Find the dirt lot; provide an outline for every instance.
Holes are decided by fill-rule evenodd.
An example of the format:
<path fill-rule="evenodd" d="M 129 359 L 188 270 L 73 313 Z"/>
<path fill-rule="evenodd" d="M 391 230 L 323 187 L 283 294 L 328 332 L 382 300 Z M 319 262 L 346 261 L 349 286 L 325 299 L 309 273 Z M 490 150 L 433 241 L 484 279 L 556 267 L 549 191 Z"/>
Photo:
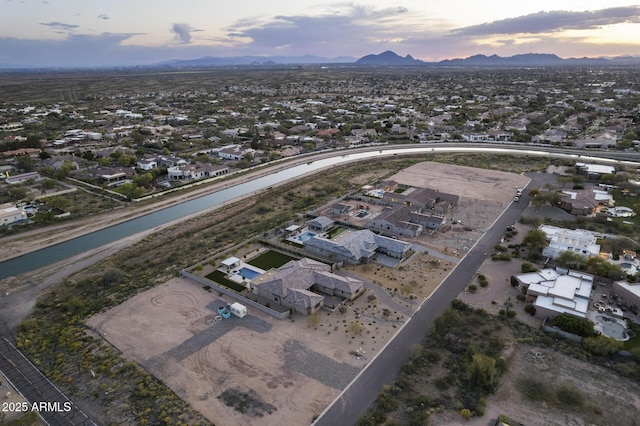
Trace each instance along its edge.
<path fill-rule="evenodd" d="M 164 382 L 202 414 L 219 425 L 254 424 L 309 424 L 315 415 L 320 414 L 400 327 L 414 307 L 402 304 L 398 301 L 405 299 L 385 295 L 383 291 L 368 289 L 345 313 L 320 311 L 315 320 L 296 315 L 290 320 L 278 320 L 253 309 L 247 317 L 215 321 L 218 306 L 234 300 L 208 292 L 191 281 L 177 278 L 147 291 L 104 313 L 91 318 L 87 324 L 124 353 L 125 357 L 135 360 Z M 247 398 L 240 406 L 244 413 L 226 405 L 221 398 L 224 394 L 228 403 Z M 352 332 L 349 325 L 356 320 L 363 326 L 360 334 Z"/>
<path fill-rule="evenodd" d="M 411 242 L 423 245 L 453 256 L 460 257 L 471 247 L 502 212 L 513 200 L 517 188 L 524 188 L 530 180 L 525 175 L 432 162 L 423 162 L 411 166 L 388 178 L 388 180 L 415 187 L 428 188 L 460 196 L 459 204 L 445 215 L 448 224 L 452 224 L 451 228 L 447 227 L 445 232 L 425 233 L 414 239 L 405 239 Z M 341 216 L 336 218 L 363 227 L 366 219 L 376 215 L 382 210 L 383 206 L 352 200 L 340 201 L 352 206 L 349 216 Z M 356 216 L 359 210 L 358 205 L 366 205 L 369 216 L 361 219 Z M 329 216 L 328 212 L 330 206 L 326 206 L 314 213 Z M 454 220 L 461 223 L 454 224 Z"/>

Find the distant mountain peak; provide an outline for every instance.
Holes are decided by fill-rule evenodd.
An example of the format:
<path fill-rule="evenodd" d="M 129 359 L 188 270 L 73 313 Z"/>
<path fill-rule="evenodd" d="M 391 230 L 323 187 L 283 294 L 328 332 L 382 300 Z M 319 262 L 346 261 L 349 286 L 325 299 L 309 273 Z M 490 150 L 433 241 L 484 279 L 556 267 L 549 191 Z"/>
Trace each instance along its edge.
<path fill-rule="evenodd" d="M 367 55 L 359 59 L 354 63 L 357 65 L 382 66 L 401 65 L 422 65 L 426 64 L 422 61 L 414 59 L 410 54 L 403 57 L 390 50 L 388 50 L 379 54 L 373 54 Z"/>

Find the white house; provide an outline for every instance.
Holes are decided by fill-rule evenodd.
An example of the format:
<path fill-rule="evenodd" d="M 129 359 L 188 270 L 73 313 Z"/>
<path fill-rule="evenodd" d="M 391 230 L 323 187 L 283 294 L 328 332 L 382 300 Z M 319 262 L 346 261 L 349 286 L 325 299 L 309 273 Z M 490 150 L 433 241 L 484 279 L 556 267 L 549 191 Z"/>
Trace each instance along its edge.
<path fill-rule="evenodd" d="M 542 318 L 548 317 L 552 318 L 560 314 L 568 314 L 585 319 L 591 297 L 593 279 L 592 275 L 569 270 L 570 271 L 547 269 L 543 269 L 536 272 L 518 275 L 514 276 L 518 283 L 525 288 L 528 299 L 532 302 L 536 309 L 536 316 Z"/>
<path fill-rule="evenodd" d="M 205 164 L 197 164 L 193 165 L 188 165 L 172 166 L 167 169 L 169 180 L 194 180 L 201 179 L 223 175 L 228 173 L 228 168 L 225 166 Z"/>
<path fill-rule="evenodd" d="M 142 160 L 138 160 L 136 164 L 139 169 L 147 171 L 151 170 L 158 167 L 158 163 L 156 159 L 140 159 Z"/>
<path fill-rule="evenodd" d="M 243 159 L 245 154 L 249 153 L 254 154 L 255 150 L 248 148 L 244 148 L 238 145 L 229 145 L 218 150 L 218 156 L 223 159 L 227 160 L 231 160 L 238 161 Z"/>
<path fill-rule="evenodd" d="M 554 258 L 565 251 L 570 251 L 585 257 L 599 256 L 600 250 L 600 245 L 596 243 L 599 234 L 586 230 L 579 229 L 573 230 L 547 225 L 541 225 L 539 229 L 544 232 L 550 242 L 548 246 L 543 249 L 542 254 L 549 257 Z"/>
<path fill-rule="evenodd" d="M 0 226 L 9 225 L 22 221 L 27 219 L 27 213 L 21 208 L 16 207 L 10 203 L 0 205 Z"/>

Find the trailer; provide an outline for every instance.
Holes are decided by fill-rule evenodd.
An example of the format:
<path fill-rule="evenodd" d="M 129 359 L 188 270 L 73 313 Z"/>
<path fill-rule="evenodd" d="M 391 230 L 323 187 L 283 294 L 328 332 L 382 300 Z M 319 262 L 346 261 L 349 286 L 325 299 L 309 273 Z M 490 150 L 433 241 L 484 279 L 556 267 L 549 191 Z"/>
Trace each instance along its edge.
<path fill-rule="evenodd" d="M 230 310 L 232 314 L 240 318 L 242 318 L 247 315 L 247 307 L 237 302 L 234 303 L 230 305 Z"/>

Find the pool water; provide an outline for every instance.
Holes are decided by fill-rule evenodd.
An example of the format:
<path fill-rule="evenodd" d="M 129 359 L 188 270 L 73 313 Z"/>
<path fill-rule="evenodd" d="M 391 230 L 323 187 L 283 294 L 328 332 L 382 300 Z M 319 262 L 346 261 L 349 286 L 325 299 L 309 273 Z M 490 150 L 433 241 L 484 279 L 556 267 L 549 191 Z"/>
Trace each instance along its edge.
<path fill-rule="evenodd" d="M 625 327 L 614 320 L 604 316 L 597 316 L 596 319 L 602 327 L 602 333 L 608 337 L 610 337 L 620 341 L 625 340 L 628 338 Z"/>
<path fill-rule="evenodd" d="M 626 270 L 630 270 L 631 272 L 635 272 L 640 271 L 640 268 L 637 266 L 631 263 L 625 262 L 621 263 L 620 262 L 620 267 L 621 267 Z"/>
<path fill-rule="evenodd" d="M 298 236 L 298 238 L 301 242 L 305 242 L 316 235 L 315 233 L 311 232 L 306 232 Z"/>
<path fill-rule="evenodd" d="M 261 273 L 254 270 L 246 267 L 242 267 L 239 271 L 238 269 L 238 274 L 247 279 L 250 280 L 260 275 L 261 275 Z"/>

